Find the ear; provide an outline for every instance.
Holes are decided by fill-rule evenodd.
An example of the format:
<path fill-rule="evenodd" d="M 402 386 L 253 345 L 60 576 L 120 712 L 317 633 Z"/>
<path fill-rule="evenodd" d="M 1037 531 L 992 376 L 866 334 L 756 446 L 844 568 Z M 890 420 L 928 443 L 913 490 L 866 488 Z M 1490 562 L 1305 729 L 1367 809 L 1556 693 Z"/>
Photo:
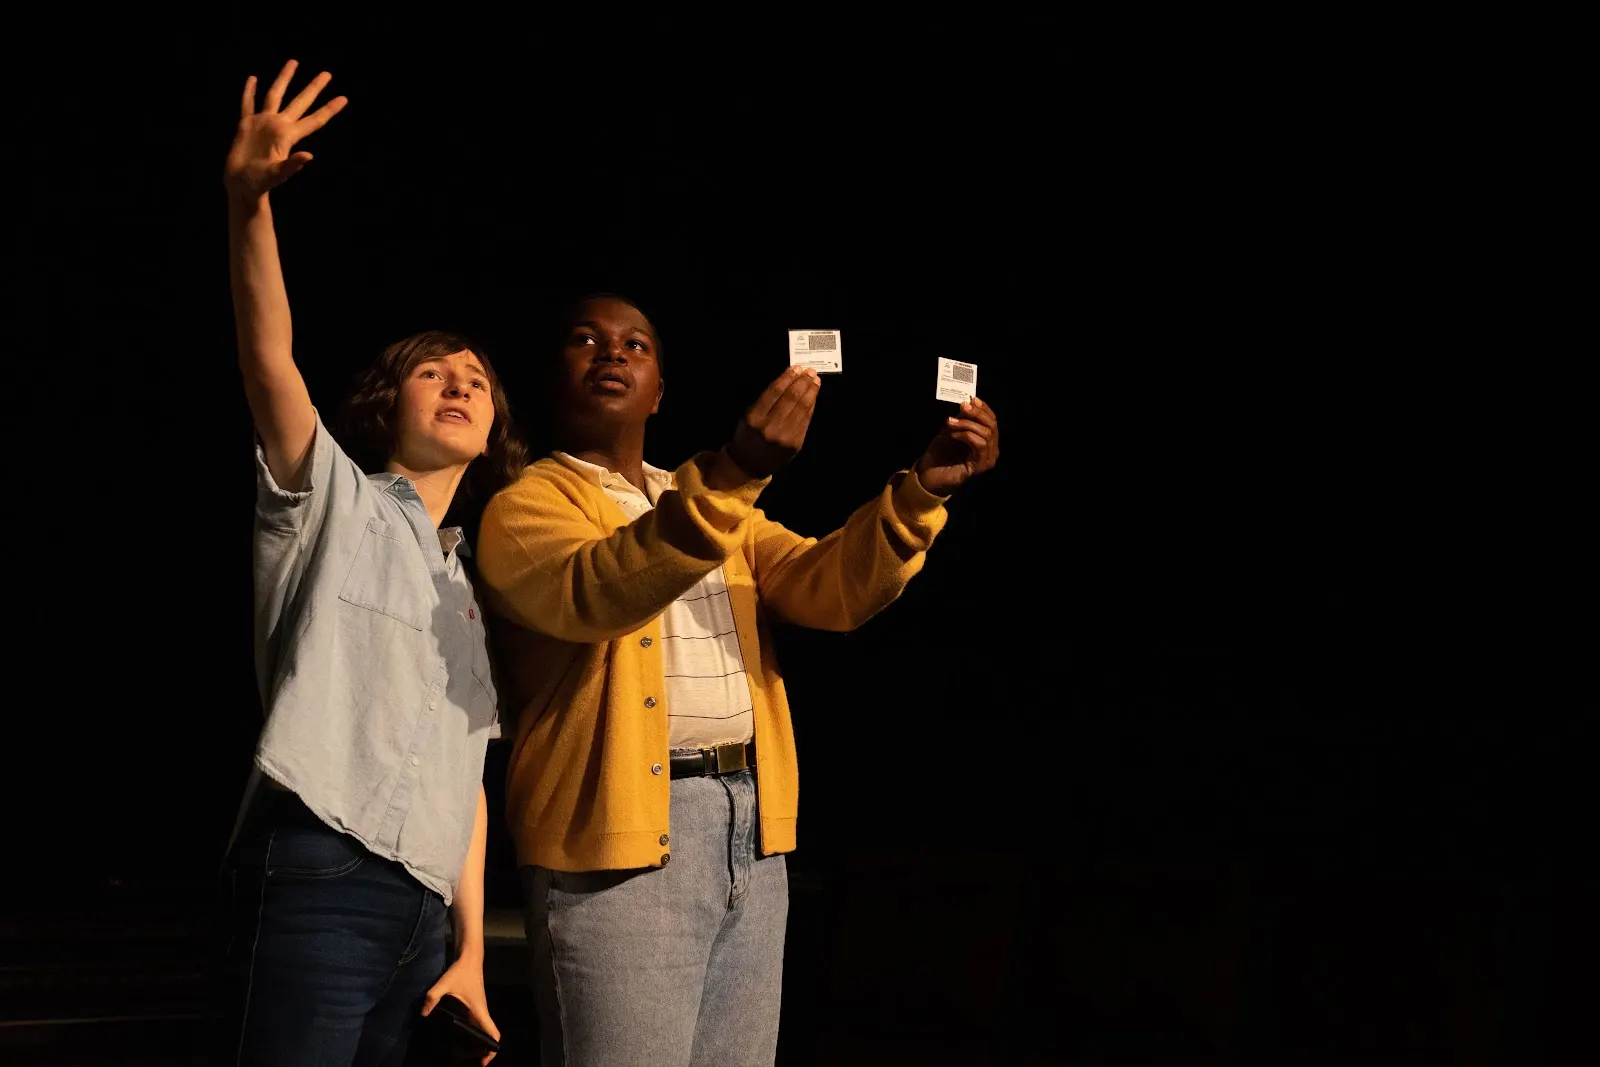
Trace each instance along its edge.
<path fill-rule="evenodd" d="M 654 414 L 658 413 L 662 397 L 664 394 L 664 381 L 658 379 L 658 386 L 656 399 L 651 409 L 650 414 Z"/>

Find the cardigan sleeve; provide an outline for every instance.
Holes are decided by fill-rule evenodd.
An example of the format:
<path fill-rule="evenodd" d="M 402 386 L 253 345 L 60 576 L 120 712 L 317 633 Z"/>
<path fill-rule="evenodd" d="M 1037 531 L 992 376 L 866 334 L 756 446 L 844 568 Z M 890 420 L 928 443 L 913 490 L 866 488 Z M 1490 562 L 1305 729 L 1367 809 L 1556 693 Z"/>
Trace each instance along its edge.
<path fill-rule="evenodd" d="M 751 480 L 720 451 L 696 455 L 675 472 L 676 488 L 660 495 L 654 509 L 608 534 L 581 482 L 555 460 L 543 460 L 526 469 L 521 478 L 496 496 L 485 510 L 477 547 L 478 569 L 488 589 L 491 608 L 520 625 L 565 641 L 595 643 L 623 636 L 644 626 L 704 575 L 742 547 L 756 499 L 769 479 Z M 734 489 L 710 489 L 706 480 L 714 471 Z"/>

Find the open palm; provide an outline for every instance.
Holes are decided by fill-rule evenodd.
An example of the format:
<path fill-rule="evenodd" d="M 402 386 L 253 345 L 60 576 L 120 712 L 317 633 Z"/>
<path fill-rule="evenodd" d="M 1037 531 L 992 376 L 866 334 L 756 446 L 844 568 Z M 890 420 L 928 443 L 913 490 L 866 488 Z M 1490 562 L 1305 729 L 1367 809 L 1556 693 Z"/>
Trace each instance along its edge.
<path fill-rule="evenodd" d="M 256 108 L 257 78 L 249 77 L 242 92 L 240 120 L 225 163 L 224 181 L 231 195 L 243 198 L 259 197 L 287 180 L 314 158 L 309 152 L 292 150 L 299 141 L 324 125 L 345 106 L 348 100 L 340 95 L 307 116 L 306 112 L 331 80 L 330 73 L 322 72 L 284 107 L 281 102 L 298 64 L 293 59 L 286 63 L 267 92 L 261 111 Z"/>

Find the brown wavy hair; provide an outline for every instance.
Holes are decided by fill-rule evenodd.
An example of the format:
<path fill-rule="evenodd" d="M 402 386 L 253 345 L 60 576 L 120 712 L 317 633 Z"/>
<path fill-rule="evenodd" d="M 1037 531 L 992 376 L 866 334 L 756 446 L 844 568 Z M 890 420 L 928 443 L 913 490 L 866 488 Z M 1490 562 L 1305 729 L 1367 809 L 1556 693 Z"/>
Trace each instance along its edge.
<path fill-rule="evenodd" d="M 517 428 L 505 389 L 484 349 L 461 335 L 443 331 L 424 331 L 388 346 L 357 378 L 338 415 L 338 439 L 352 459 L 368 474 L 384 470 L 396 447 L 395 422 L 401 385 L 420 363 L 466 350 L 476 357 L 489 377 L 494 416 L 485 454 L 471 461 L 452 501 L 444 525 L 466 525 L 469 535 L 475 533 L 476 520 L 493 494 L 519 476 L 528 461 L 528 450 Z"/>

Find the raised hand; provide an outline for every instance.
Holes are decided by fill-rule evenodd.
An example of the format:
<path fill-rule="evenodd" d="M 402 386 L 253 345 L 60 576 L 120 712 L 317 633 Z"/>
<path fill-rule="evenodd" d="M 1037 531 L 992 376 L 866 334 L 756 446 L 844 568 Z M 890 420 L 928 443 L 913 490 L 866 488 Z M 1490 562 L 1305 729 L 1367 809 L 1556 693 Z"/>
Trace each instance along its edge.
<path fill-rule="evenodd" d="M 802 445 L 813 414 L 821 380 L 816 371 L 792 365 L 770 384 L 742 418 L 726 451 L 738 466 L 753 477 L 760 478 L 773 474 L 793 458 Z"/>
<path fill-rule="evenodd" d="M 319 74 L 284 107 L 281 102 L 298 64 L 289 59 L 269 88 L 260 111 L 256 108 L 257 80 L 252 74 L 246 81 L 242 96 L 240 121 L 225 163 L 224 180 L 230 196 L 243 200 L 255 200 L 290 178 L 314 158 L 308 151 L 293 151 L 295 144 L 327 123 L 348 103 L 344 96 L 333 98 L 308 116 L 306 112 L 332 78 L 326 71 Z"/>
<path fill-rule="evenodd" d="M 928 491 L 938 495 L 948 495 L 972 477 L 991 469 L 996 463 L 999 453 L 999 435 L 997 418 L 993 410 L 982 400 L 975 397 L 961 404 L 961 417 L 948 418 L 946 424 L 932 440 L 916 466 L 917 477 Z"/>

